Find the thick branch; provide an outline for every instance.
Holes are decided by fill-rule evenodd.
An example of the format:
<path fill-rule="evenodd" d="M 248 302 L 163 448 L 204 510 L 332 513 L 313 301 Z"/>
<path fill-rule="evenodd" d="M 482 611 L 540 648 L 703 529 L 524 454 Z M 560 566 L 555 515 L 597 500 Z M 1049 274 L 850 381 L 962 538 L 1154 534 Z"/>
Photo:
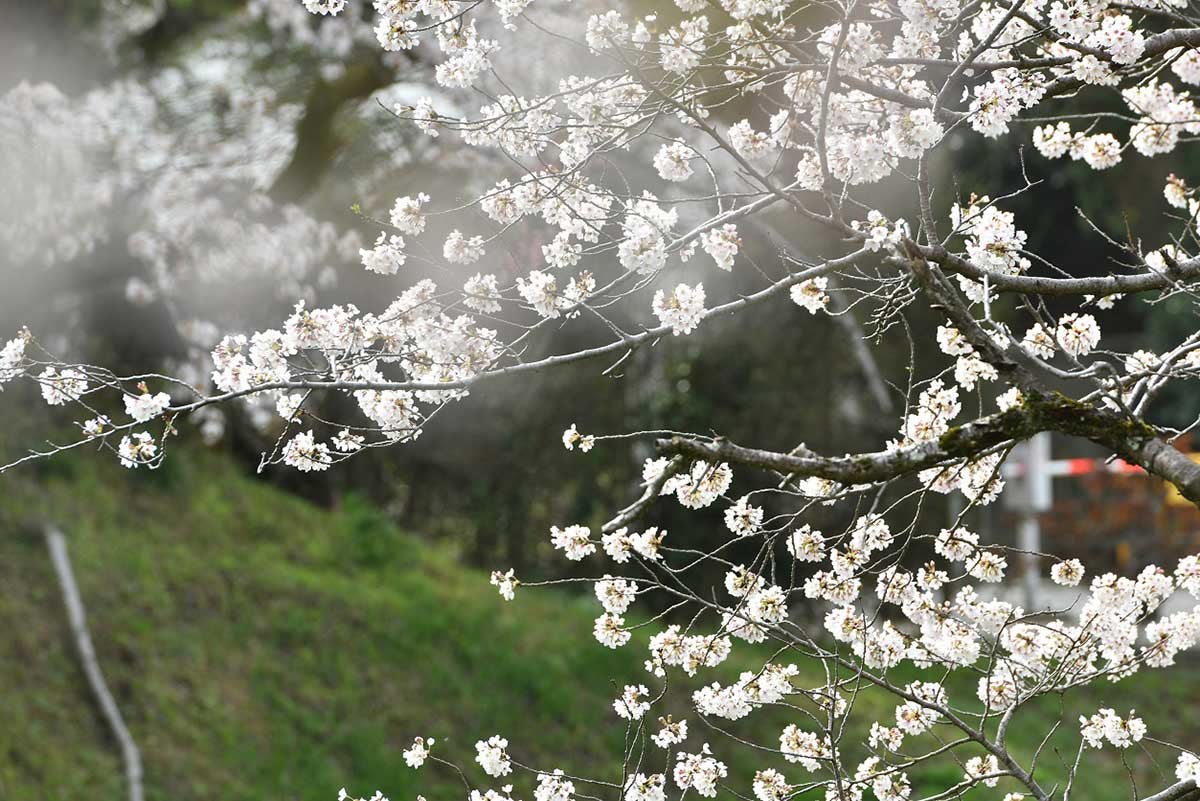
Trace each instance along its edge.
<path fill-rule="evenodd" d="M 878 85 L 853 76 L 841 75 L 837 80 L 846 86 L 876 97 L 910 108 L 921 109 L 933 109 L 933 104 L 907 94 L 901 91 Z M 936 115 L 940 120 L 952 124 L 956 123 L 968 115 L 964 113 L 942 107 L 935 110 Z"/>
<path fill-rule="evenodd" d="M 991 288 L 1001 292 L 1016 292 L 1054 296 L 1093 294 L 1099 296 L 1117 293 L 1136 293 L 1170 288 L 1176 284 L 1200 278 L 1200 258 L 1182 262 L 1165 272 L 1149 272 L 1126 275 L 1116 275 L 1073 278 L 1056 278 L 1020 275 L 1012 276 L 986 271 L 939 246 L 931 247 L 920 246 L 920 252 L 924 258 L 938 264 L 950 272 L 960 273 L 980 282 L 986 277 Z"/>
<path fill-rule="evenodd" d="M 955 430 L 954 436 L 946 440 L 930 440 L 895 450 L 844 456 L 824 456 L 805 449 L 785 453 L 745 447 L 722 439 L 705 440 L 679 436 L 658 440 L 658 451 L 665 455 L 681 455 L 712 462 L 723 461 L 770 470 L 799 477 L 818 477 L 846 484 L 878 483 L 938 465 L 973 456 L 1020 437 L 1013 434 L 1020 416 L 1006 413 L 976 421 Z"/>
<path fill-rule="evenodd" d="M 348 64 L 341 76 L 329 83 L 319 77 L 307 96 L 304 115 L 297 127 L 297 140 L 292 157 L 271 188 L 270 195 L 278 202 L 296 202 L 310 193 L 333 163 L 333 156 L 339 146 L 334 129 L 334 122 L 339 110 L 349 102 L 368 96 L 394 81 L 394 74 L 377 52 L 373 52 L 364 59 Z"/>
<path fill-rule="evenodd" d="M 749 448 L 720 439 L 709 440 L 678 436 L 658 441 L 658 450 L 665 455 L 681 455 L 712 462 L 722 461 L 765 469 L 800 477 L 818 477 L 844 484 L 880 483 L 925 469 L 977 457 L 1004 444 L 1027 439 L 1043 431 L 1053 431 L 1095 442 L 1113 451 L 1120 457 L 1175 485 L 1182 495 L 1200 506 L 1200 466 L 1157 436 L 1155 430 L 1143 422 L 1054 393 L 1040 393 L 1026 398 L 1022 406 L 951 429 L 939 438 L 888 451 L 832 457 L 805 450 L 785 453 Z"/>
<path fill-rule="evenodd" d="M 1195 781 L 1188 779 L 1174 784 L 1157 793 L 1142 799 L 1142 801 L 1179 801 L 1192 795 L 1200 789 Z"/>

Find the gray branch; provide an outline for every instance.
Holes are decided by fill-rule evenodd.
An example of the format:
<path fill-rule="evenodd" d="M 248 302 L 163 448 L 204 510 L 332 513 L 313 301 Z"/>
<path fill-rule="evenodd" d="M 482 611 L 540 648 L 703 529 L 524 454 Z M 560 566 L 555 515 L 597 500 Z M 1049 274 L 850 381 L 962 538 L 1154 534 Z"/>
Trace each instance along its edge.
<path fill-rule="evenodd" d="M 924 469 L 968 460 L 1044 431 L 1052 431 L 1089 440 L 1102 445 L 1126 460 L 1175 485 L 1183 496 L 1200 506 L 1200 466 L 1158 436 L 1154 429 L 1143 422 L 1054 393 L 1027 395 L 1021 406 L 953 428 L 940 437 L 893 450 L 842 456 L 824 456 L 806 449 L 786 453 L 745 447 L 724 440 L 677 436 L 657 441 L 659 452 L 666 455 L 682 455 L 711 462 L 724 461 L 800 477 L 818 477 L 844 484 L 871 484 L 895 479 Z"/>

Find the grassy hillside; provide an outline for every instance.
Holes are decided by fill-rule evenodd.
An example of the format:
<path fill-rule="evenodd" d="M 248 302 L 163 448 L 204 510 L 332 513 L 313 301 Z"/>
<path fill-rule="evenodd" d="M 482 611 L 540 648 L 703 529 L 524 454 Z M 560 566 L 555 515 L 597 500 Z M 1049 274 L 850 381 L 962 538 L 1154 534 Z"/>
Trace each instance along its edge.
<path fill-rule="evenodd" d="M 332 514 L 238 475 L 214 455 L 179 453 L 158 473 L 122 471 L 107 461 L 83 458 L 60 462 L 54 474 L 4 476 L 4 533 L 0 545 L 0 798 L 11 799 L 119 798 L 122 775 L 115 748 L 94 709 L 69 641 L 58 589 L 41 538 L 14 525 L 17 521 L 55 520 L 69 536 L 71 553 L 101 663 L 145 756 L 149 799 L 322 799 L 330 801 L 342 785 L 388 789 L 395 798 L 413 797 L 418 785 L 398 755 L 416 733 L 438 736 L 470 757 L 476 733 L 508 731 L 545 755 L 572 744 L 566 755 L 597 762 L 621 734 L 593 729 L 590 712 L 610 698 L 606 679 L 631 677 L 639 657 L 590 646 L 590 610 L 560 597 L 530 595 L 505 605 L 481 574 L 458 568 L 450 555 L 401 535 L 369 508 L 353 502 Z M 464 795 L 450 775 L 422 771 L 422 789 L 431 799 Z"/>
<path fill-rule="evenodd" d="M 379 788 L 398 801 L 422 793 L 433 801 L 465 800 L 463 784 L 448 770 L 409 771 L 399 756 L 415 733 L 439 737 L 439 751 L 470 761 L 476 737 L 505 733 L 522 763 L 588 773 L 609 768 L 624 734 L 614 715 L 605 711 L 618 686 L 639 676 L 644 649 L 603 650 L 590 636 L 595 601 L 544 591 L 521 592 L 513 604 L 502 603 L 483 575 L 456 565 L 453 555 L 403 535 L 367 505 L 352 500 L 330 513 L 240 475 L 216 454 L 183 451 L 158 472 L 120 470 L 108 459 L 71 455 L 46 469 L 0 476 L 0 797 L 9 801 L 122 798 L 122 775 L 116 749 L 92 703 L 68 637 L 61 600 L 40 534 L 24 524 L 52 520 L 65 530 L 101 662 L 146 762 L 147 797 L 152 800 L 333 799 L 341 785 L 363 793 Z M 1175 673 L 1140 676 L 1103 692 L 1113 706 L 1139 708 L 1157 735 L 1200 737 L 1191 704 L 1200 705 L 1199 670 L 1189 667 Z M 1124 765 L 1109 757 L 1081 776 L 1080 799 L 1128 799 Z M 1050 702 L 1030 711 L 1011 736 L 1018 750 L 1031 754 L 1046 719 L 1059 711 Z M 732 783 L 745 790 L 759 759 L 733 758 L 717 733 L 699 731 L 730 763 Z M 778 709 L 734 726 L 773 741 L 787 717 Z M 947 765 L 913 773 L 917 791 L 953 783 L 958 769 Z M 1129 752 L 1144 787 L 1159 784 L 1157 768 L 1144 754 Z M 1071 715 L 1097 706 L 1097 697 L 1067 699 Z M 867 694 L 861 704 L 888 717 L 891 703 Z M 1072 758 L 1077 729 L 1068 716 L 1063 758 Z M 1047 777 L 1060 771 L 1052 745 L 1043 761 Z"/>

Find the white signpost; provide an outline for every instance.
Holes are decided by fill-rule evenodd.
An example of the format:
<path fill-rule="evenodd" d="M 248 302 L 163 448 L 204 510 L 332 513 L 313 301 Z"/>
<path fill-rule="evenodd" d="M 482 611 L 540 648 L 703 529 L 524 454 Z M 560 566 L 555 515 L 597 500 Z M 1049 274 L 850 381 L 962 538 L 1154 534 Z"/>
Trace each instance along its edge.
<path fill-rule="evenodd" d="M 1039 513 L 1050 510 L 1052 503 L 1052 480 L 1049 433 L 1042 432 L 1016 447 L 1005 472 L 1014 485 L 1010 489 L 1011 495 L 1010 504 L 1018 513 L 1017 545 L 1021 552 L 1021 561 L 1024 569 L 1022 578 L 1025 592 L 1025 606 L 1028 611 L 1040 611 L 1042 607 L 1042 590 L 1039 564 L 1041 551 Z"/>
<path fill-rule="evenodd" d="M 1051 440 L 1049 432 L 1043 432 L 1016 446 L 1002 473 L 1012 486 L 1002 496 L 1018 516 L 1017 542 L 1021 555 L 1025 604 L 1028 611 L 1043 611 L 1047 606 L 1040 571 L 1041 538 L 1039 514 L 1050 510 L 1053 503 L 1052 481 L 1056 477 L 1075 476 L 1101 471 L 1124 473 L 1142 472 L 1140 468 L 1117 459 L 1109 460 L 1094 458 L 1051 459 Z"/>

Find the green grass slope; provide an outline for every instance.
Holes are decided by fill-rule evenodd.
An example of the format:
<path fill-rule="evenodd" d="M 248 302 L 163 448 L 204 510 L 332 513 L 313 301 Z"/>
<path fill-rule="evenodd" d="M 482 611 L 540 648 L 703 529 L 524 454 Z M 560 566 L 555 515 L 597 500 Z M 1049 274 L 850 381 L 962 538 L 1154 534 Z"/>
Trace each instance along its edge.
<path fill-rule="evenodd" d="M 103 670 L 144 755 L 149 801 L 273 799 L 332 801 L 343 784 L 358 794 L 380 789 L 396 801 L 422 793 L 432 801 L 466 800 L 459 777 L 443 768 L 409 771 L 399 754 L 417 733 L 439 738 L 438 753 L 471 764 L 470 779 L 488 785 L 472 761 L 474 740 L 497 732 L 509 737 L 517 760 L 588 775 L 611 770 L 625 732 L 609 706 L 622 683 L 640 680 L 644 647 L 604 650 L 590 635 L 596 602 L 551 591 L 525 591 L 511 604 L 502 602 L 482 573 L 459 567 L 452 554 L 405 536 L 367 505 L 351 500 L 335 511 L 322 510 L 242 475 L 216 454 L 183 450 L 157 472 L 120 470 L 110 459 L 71 455 L 43 469 L 0 476 L 0 799 L 15 801 L 122 798 L 125 789 L 117 749 L 96 711 L 69 638 L 61 598 L 40 533 L 26 525 L 52 520 L 65 531 Z M 1040 776 L 1051 786 L 1078 743 L 1076 716 L 1100 704 L 1139 708 L 1157 737 L 1197 738 L 1200 670 L 1150 673 L 1065 700 L 1066 724 L 1044 752 Z M 1078 798 L 1119 801 L 1130 797 L 1125 765 L 1115 755 L 1103 755 L 1078 779 Z M 693 746 L 708 739 L 730 766 L 730 782 L 747 793 L 754 768 L 773 764 L 769 757 L 730 747 L 693 717 Z M 1048 699 L 1015 722 L 1010 738 L 1017 753 L 1030 756 L 1058 710 L 1059 699 Z M 776 741 L 787 710 L 767 710 L 730 727 L 764 742 Z M 1172 767 L 1135 750 L 1125 754 L 1145 791 L 1160 785 Z M 951 785 L 962 774 L 952 763 L 913 770 L 914 794 Z M 856 721 L 890 718 L 894 702 L 867 692 L 856 703 Z M 727 680 L 740 669 L 733 663 L 704 681 Z M 806 778 L 796 767 L 778 764 L 795 782 Z M 974 698 L 970 680 L 951 692 Z M 809 686 L 823 683 L 812 666 Z"/>
<path fill-rule="evenodd" d="M 51 476 L 5 475 L 0 575 L 0 797 L 11 801 L 121 797 L 122 772 L 116 749 L 92 702 L 70 641 L 59 591 L 40 535 L 21 528 L 25 521 L 54 520 L 65 532 L 102 668 L 145 758 L 148 799 L 335 799 L 338 788 L 385 789 L 393 798 L 466 796 L 452 774 L 406 769 L 399 754 L 415 734 L 434 735 L 470 761 L 476 734 L 505 732 L 539 757 L 555 754 L 592 767 L 621 742 L 622 729 L 597 730 L 592 715 L 613 697 L 608 679 L 631 678 L 641 657 L 631 652 L 608 653 L 590 638 L 591 611 L 582 600 L 533 593 L 505 605 L 480 573 L 457 567 L 451 555 L 401 535 L 370 509 L 352 501 L 336 512 L 325 511 L 244 477 L 210 454 L 176 453 L 158 473 L 122 471 L 105 460 L 74 458 L 60 462 Z"/>

